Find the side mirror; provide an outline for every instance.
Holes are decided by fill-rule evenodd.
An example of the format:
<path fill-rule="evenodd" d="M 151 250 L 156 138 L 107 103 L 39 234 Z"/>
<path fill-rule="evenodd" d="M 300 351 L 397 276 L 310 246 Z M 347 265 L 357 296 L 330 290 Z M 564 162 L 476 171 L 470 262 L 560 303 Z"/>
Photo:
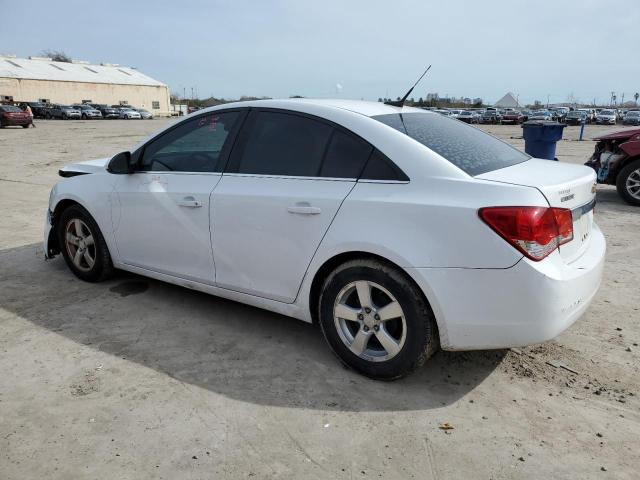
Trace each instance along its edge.
<path fill-rule="evenodd" d="M 107 171 L 113 174 L 128 174 L 133 173 L 133 167 L 131 163 L 131 154 L 128 150 L 117 154 L 110 160 L 107 167 Z"/>

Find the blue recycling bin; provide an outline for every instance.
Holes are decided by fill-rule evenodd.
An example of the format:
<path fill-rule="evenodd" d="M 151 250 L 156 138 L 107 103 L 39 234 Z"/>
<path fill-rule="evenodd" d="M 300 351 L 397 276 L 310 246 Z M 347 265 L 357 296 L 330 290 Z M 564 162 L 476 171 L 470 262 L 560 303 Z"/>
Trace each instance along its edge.
<path fill-rule="evenodd" d="M 522 126 L 525 143 L 525 152 L 536 158 L 555 160 L 556 144 L 562 137 L 564 129 L 567 125 L 553 121 L 539 121 L 533 120 L 522 123 Z"/>

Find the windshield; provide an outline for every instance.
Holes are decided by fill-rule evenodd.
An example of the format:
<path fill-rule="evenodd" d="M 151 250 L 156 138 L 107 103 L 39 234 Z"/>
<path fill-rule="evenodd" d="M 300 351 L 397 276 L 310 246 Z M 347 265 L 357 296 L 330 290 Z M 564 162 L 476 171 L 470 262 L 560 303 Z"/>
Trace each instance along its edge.
<path fill-rule="evenodd" d="M 599 113 L 602 115 L 613 115 L 614 113 L 613 111 L 609 110 L 603 110 Z"/>
<path fill-rule="evenodd" d="M 632 111 L 627 113 L 627 116 L 640 116 L 640 111 Z"/>
<path fill-rule="evenodd" d="M 473 176 L 513 165 L 528 160 L 529 156 L 488 134 L 463 122 L 426 112 L 420 113 L 389 114 L 371 117 L 407 135 L 440 155 L 468 174 Z"/>

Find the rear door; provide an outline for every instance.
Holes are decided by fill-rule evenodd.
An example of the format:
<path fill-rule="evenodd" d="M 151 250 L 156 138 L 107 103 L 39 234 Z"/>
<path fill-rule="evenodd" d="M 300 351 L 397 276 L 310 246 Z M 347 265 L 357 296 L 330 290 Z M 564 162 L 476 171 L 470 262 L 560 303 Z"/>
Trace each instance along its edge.
<path fill-rule="evenodd" d="M 336 126 L 315 118 L 292 112 L 265 109 L 252 111 L 247 118 L 227 168 L 212 197 L 212 242 L 216 267 L 216 284 L 221 287 L 289 303 L 293 302 L 311 259 L 344 199 L 351 190 L 372 149 L 369 144 Z"/>
<path fill-rule="evenodd" d="M 244 112 L 235 111 L 209 113 L 183 122 L 152 140 L 145 146 L 141 154 L 139 171 L 129 175 L 120 175 L 116 186 L 117 198 L 112 208 L 114 228 L 118 251 L 122 261 L 126 264 L 206 284 L 214 284 L 215 274 L 210 238 L 210 195 L 220 180 L 223 167 L 233 140 L 234 132 Z"/>

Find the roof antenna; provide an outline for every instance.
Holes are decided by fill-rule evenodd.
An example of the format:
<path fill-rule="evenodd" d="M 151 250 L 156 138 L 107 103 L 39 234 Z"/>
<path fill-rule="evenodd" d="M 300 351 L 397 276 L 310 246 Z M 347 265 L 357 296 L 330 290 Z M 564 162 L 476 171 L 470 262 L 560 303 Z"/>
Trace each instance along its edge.
<path fill-rule="evenodd" d="M 403 107 L 404 103 L 409 96 L 417 85 L 427 73 L 430 70 L 431 66 L 430 64 L 428 67 L 415 83 L 404 96 L 401 100 L 397 101 L 390 101 L 384 102 L 385 104 L 393 106 L 402 107 Z"/>

